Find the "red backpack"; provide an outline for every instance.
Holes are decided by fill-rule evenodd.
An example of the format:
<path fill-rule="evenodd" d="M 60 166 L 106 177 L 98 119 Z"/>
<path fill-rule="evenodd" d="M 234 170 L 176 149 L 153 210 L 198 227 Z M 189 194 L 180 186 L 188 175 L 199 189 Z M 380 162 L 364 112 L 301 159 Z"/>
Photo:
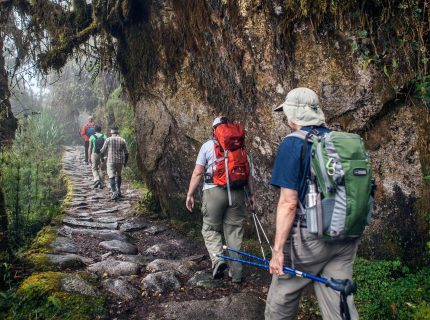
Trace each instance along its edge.
<path fill-rule="evenodd" d="M 224 187 L 227 187 L 229 192 L 229 202 L 231 202 L 230 197 L 230 188 L 238 188 L 247 184 L 250 172 L 250 168 L 244 143 L 245 137 L 244 129 L 238 124 L 220 124 L 214 131 L 215 144 L 216 170 L 214 171 L 213 180 L 214 184 Z"/>

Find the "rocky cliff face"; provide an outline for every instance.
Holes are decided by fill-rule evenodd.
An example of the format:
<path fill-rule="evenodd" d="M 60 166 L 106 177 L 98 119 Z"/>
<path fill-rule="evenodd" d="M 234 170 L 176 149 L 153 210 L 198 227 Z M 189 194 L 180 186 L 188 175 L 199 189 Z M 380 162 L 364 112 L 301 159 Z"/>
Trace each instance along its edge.
<path fill-rule="evenodd" d="M 273 113 L 272 108 L 283 101 L 287 92 L 296 86 L 306 86 L 318 92 L 329 125 L 334 128 L 358 132 L 364 137 L 370 151 L 374 173 L 378 182 L 376 219 L 371 229 L 380 231 L 385 228 L 384 220 L 393 210 L 391 205 L 398 196 L 399 190 L 406 198 L 420 196 L 423 187 L 420 155 L 423 160 L 423 131 L 426 126 L 428 114 L 410 100 L 405 99 L 413 74 L 400 68 L 384 73 L 354 49 L 354 44 L 368 44 L 370 40 L 359 38 L 353 25 L 343 25 L 334 18 L 316 26 L 312 19 L 290 20 L 282 3 L 259 1 L 238 1 L 233 5 L 227 1 L 192 1 L 154 0 L 148 8 L 148 22 L 142 28 L 141 34 L 148 33 L 152 35 L 145 52 L 132 49 L 139 46 L 139 42 L 129 43 L 129 51 L 141 56 L 142 82 L 128 85 L 133 88 L 140 163 L 145 178 L 161 202 L 163 209 L 173 214 L 183 209 L 184 198 L 200 145 L 210 137 L 211 122 L 215 116 L 223 114 L 244 125 L 247 131 L 247 145 L 256 167 L 258 209 L 266 225 L 273 230 L 277 191 L 269 187 L 272 164 L 280 141 L 289 132 L 282 115 Z M 151 67 L 142 65 L 151 60 Z M 368 245 L 377 246 L 371 240 Z"/>

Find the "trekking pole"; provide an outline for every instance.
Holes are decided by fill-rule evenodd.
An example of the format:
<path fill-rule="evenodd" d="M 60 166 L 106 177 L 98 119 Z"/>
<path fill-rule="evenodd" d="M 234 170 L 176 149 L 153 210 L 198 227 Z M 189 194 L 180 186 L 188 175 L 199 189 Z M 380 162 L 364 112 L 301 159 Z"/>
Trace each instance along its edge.
<path fill-rule="evenodd" d="M 283 272 L 291 274 L 297 276 L 313 280 L 322 283 L 336 291 L 343 293 L 347 296 L 353 293 L 355 293 L 357 288 L 355 283 L 351 280 L 347 279 L 329 279 L 320 277 L 285 266 L 283 268 Z M 258 263 L 238 258 L 234 258 L 226 255 L 217 255 L 218 257 L 233 261 L 255 266 L 265 269 L 269 270 L 269 260 L 238 250 L 224 246 L 223 245 L 223 249 L 227 250 L 258 261 L 264 262 L 265 264 Z"/>
<path fill-rule="evenodd" d="M 283 272 L 288 273 L 293 275 L 313 280 L 319 282 L 332 289 L 340 293 L 340 313 L 343 320 L 351 320 L 349 309 L 347 302 L 347 297 L 352 294 L 356 292 L 357 286 L 355 282 L 349 279 L 343 279 L 323 278 L 304 272 L 299 271 L 289 267 L 283 266 Z M 242 251 L 227 247 L 228 246 L 223 246 L 224 250 L 230 251 L 255 260 L 266 263 L 264 264 L 259 263 L 232 257 L 224 255 L 215 255 L 218 257 L 237 262 L 261 268 L 268 270 L 270 269 L 268 260 Z"/>
<path fill-rule="evenodd" d="M 260 234 L 259 229 L 260 228 L 272 252 L 272 250 L 273 250 L 269 240 L 266 233 L 265 232 L 261 223 L 257 216 L 254 205 L 252 202 L 246 189 L 244 189 L 245 194 L 248 202 L 249 202 L 250 207 L 253 218 L 254 223 L 256 230 L 259 243 L 263 258 L 266 259 L 266 258 Z"/>

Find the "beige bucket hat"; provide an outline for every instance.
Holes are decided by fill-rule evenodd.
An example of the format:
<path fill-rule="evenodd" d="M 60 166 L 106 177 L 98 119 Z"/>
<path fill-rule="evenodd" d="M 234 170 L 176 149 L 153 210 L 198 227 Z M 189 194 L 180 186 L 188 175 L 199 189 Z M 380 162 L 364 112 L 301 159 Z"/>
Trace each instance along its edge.
<path fill-rule="evenodd" d="M 303 87 L 299 87 L 289 91 L 284 102 L 280 105 L 273 109 L 273 111 L 279 111 L 283 110 L 288 119 L 298 125 L 303 126 L 315 125 L 316 126 L 325 125 L 325 117 L 319 105 L 319 101 L 318 96 L 314 91 L 308 88 Z"/>

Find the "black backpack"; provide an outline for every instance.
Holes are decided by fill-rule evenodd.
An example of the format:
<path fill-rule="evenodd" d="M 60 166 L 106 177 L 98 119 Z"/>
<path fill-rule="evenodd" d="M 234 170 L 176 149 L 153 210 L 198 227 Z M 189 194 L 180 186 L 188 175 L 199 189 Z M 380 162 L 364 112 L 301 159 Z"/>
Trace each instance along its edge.
<path fill-rule="evenodd" d="M 95 139 L 95 140 L 94 144 L 95 148 L 94 152 L 97 154 L 100 154 L 100 150 L 101 150 L 104 144 L 105 140 L 104 136 L 102 135 L 99 137 L 96 136 L 98 135 L 94 135 Z"/>

